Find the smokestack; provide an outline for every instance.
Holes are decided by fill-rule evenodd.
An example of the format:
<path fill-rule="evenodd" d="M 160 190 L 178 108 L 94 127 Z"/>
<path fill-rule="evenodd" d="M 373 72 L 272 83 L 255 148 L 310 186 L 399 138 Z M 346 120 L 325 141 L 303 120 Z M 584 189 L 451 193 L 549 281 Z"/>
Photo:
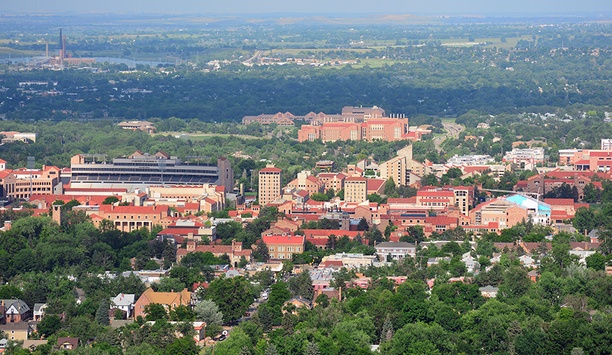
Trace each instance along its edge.
<path fill-rule="evenodd" d="M 63 58 L 63 39 L 62 30 L 60 27 L 59 38 L 59 57 L 62 58 Z"/>

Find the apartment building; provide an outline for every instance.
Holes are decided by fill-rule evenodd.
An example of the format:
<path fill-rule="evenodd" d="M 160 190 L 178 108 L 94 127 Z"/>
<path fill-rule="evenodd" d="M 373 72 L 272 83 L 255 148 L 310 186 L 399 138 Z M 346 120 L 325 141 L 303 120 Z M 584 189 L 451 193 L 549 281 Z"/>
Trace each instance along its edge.
<path fill-rule="evenodd" d="M 312 175 L 310 171 L 303 171 L 297 174 L 297 178 L 293 180 L 288 184 L 286 186 L 287 189 L 304 190 L 308 192 L 311 196 L 312 194 L 324 192 L 325 184 L 316 177 Z"/>
<path fill-rule="evenodd" d="M 259 170 L 259 192 L 258 196 L 259 200 L 259 204 L 262 206 L 269 204 L 277 199 L 281 196 L 281 177 L 282 169 L 276 168 L 273 164 L 268 164 L 266 168 Z"/>
<path fill-rule="evenodd" d="M 367 201 L 368 179 L 360 177 L 350 177 L 345 179 L 344 184 L 344 201 L 348 203 L 361 203 Z"/>
<path fill-rule="evenodd" d="M 332 189 L 336 192 L 344 188 L 344 181 L 347 176 L 343 173 L 320 173 L 316 176 L 318 180 L 324 183 L 324 188 L 327 192 L 327 190 Z"/>

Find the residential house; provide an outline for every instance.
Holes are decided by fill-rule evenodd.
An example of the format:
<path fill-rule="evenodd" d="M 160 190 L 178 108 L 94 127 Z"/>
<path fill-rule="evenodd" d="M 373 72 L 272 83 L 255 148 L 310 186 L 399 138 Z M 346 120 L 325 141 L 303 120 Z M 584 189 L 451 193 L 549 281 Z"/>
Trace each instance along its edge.
<path fill-rule="evenodd" d="M 499 289 L 500 288 L 489 285 L 488 285 L 484 287 L 480 287 L 479 290 L 480 291 L 482 296 L 486 298 L 496 298 L 497 293 L 499 292 Z"/>
<path fill-rule="evenodd" d="M 134 306 L 134 318 L 140 316 L 144 318 L 146 316 L 145 307 L 150 304 L 162 304 L 168 311 L 173 308 L 177 307 L 181 305 L 187 306 L 191 306 L 192 303 L 191 292 L 186 288 L 179 292 L 155 292 L 153 289 L 149 288 L 139 297 Z"/>
<path fill-rule="evenodd" d="M 75 350 L 77 349 L 79 344 L 79 340 L 78 338 L 66 337 L 61 337 L 57 339 L 56 349 L 61 350 Z"/>
<path fill-rule="evenodd" d="M 122 311 L 125 315 L 124 319 L 130 319 L 134 312 L 134 306 L 136 301 L 135 294 L 127 294 L 121 293 L 116 296 L 111 298 L 110 308 L 114 315 L 114 310 L 118 310 Z"/>
<path fill-rule="evenodd" d="M 0 316 L 4 316 L 0 320 L 3 323 L 14 323 L 23 322 L 29 320 L 32 316 L 32 312 L 29 306 L 23 301 L 19 299 L 0 299 L 0 308 L 3 310 Z"/>
<path fill-rule="evenodd" d="M 47 305 L 46 303 L 36 303 L 34 304 L 33 317 L 33 321 L 37 321 L 35 322 L 41 321 L 45 314 L 46 313 Z"/>
<path fill-rule="evenodd" d="M 472 273 L 476 272 L 479 268 L 480 266 L 476 259 L 472 256 L 470 252 L 468 252 L 464 254 L 463 253 L 461 261 L 465 264 L 467 271 L 467 272 Z"/>
<path fill-rule="evenodd" d="M 18 322 L 14 323 L 9 323 L 0 325 L 0 332 L 4 332 L 7 336 L 7 340 L 22 341 L 28 340 L 33 331 L 32 325 L 27 322 Z"/>
<path fill-rule="evenodd" d="M 307 309 L 311 309 L 311 302 L 301 297 L 294 297 L 284 303 L 282 308 L 283 312 L 283 313 L 287 313 L 287 309 L 291 309 L 291 313 L 293 314 L 297 314 L 298 309 L 303 308 Z"/>

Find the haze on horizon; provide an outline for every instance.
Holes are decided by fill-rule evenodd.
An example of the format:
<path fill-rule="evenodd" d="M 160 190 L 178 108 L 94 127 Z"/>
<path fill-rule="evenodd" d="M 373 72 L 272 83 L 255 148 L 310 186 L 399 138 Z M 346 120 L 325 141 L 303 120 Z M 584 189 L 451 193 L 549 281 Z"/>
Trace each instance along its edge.
<path fill-rule="evenodd" d="M 50 13 L 114 13 L 123 14 L 136 13 L 203 14 L 267 14 L 282 13 L 321 14 L 325 13 L 342 14 L 387 13 L 406 14 L 453 15 L 457 14 L 504 15 L 581 14 L 608 12 L 612 11 L 609 0 L 572 0 L 568 1 L 550 0 L 518 0 L 514 1 L 500 0 L 431 0 L 426 2 L 411 0 L 312 0 L 307 2 L 286 0 L 262 0 L 258 1 L 248 0 L 209 1 L 193 0 L 166 1 L 162 0 L 93 0 L 89 1 L 75 0 L 22 0 L 18 1 L 0 1 L 0 13 L 24 13 L 29 14 Z"/>

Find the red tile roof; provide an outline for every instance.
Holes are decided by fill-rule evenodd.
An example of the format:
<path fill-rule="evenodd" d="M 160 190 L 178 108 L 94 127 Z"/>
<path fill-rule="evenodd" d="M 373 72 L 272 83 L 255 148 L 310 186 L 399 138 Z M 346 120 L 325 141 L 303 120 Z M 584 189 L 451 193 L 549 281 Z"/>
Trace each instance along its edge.
<path fill-rule="evenodd" d="M 264 243 L 268 245 L 285 244 L 302 244 L 302 246 L 305 242 L 305 237 L 303 236 L 289 236 L 275 235 L 271 235 L 269 236 L 263 236 L 262 239 Z"/>
<path fill-rule="evenodd" d="M 281 173 L 282 171 L 282 169 L 274 167 L 267 167 L 265 168 L 260 170 L 260 174 L 261 172 L 266 173 Z"/>
<path fill-rule="evenodd" d="M 335 230 L 313 229 L 304 229 L 303 231 L 305 236 L 309 238 L 327 238 L 332 235 L 336 236 L 339 238 L 345 235 L 351 239 L 355 238 L 358 234 L 363 232 L 356 231 L 340 230 Z"/>
<path fill-rule="evenodd" d="M 369 193 L 370 191 L 374 192 L 378 191 L 381 187 L 381 186 L 385 184 L 386 180 L 380 179 L 367 179 L 367 189 Z"/>
<path fill-rule="evenodd" d="M 425 223 L 427 223 L 437 225 L 447 225 L 458 224 L 458 218 L 449 217 L 443 216 L 435 216 L 433 217 L 426 217 L 425 219 Z"/>
<path fill-rule="evenodd" d="M 145 214 L 152 214 L 167 213 L 170 207 L 166 206 L 124 206 L 104 205 L 100 205 L 100 213 L 122 213 Z"/>
<path fill-rule="evenodd" d="M 571 205 L 573 206 L 575 202 L 574 201 L 573 199 L 561 198 L 545 198 L 544 201 L 544 203 L 551 205 Z"/>

